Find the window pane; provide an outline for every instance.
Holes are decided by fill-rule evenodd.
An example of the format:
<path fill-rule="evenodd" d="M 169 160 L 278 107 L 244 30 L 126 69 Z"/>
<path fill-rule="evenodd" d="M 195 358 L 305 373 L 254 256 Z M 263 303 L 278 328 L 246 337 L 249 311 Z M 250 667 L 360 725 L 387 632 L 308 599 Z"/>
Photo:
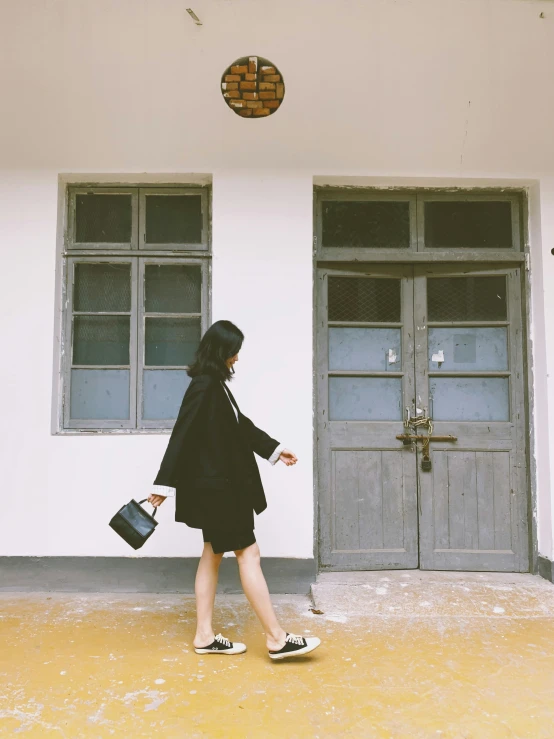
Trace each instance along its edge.
<path fill-rule="evenodd" d="M 145 370 L 143 374 L 143 420 L 169 420 L 176 419 L 185 392 L 191 380 L 184 370 Z"/>
<path fill-rule="evenodd" d="M 199 313 L 201 309 L 201 267 L 178 265 L 157 265 L 147 264 L 145 270 L 145 310 L 149 313 Z"/>
<path fill-rule="evenodd" d="M 406 248 L 410 247 L 410 222 L 408 202 L 350 201 L 322 201 L 322 239 L 324 247 Z"/>
<path fill-rule="evenodd" d="M 72 369 L 71 374 L 70 413 L 71 419 L 92 420 L 130 420 L 130 370 L 94 370 Z"/>
<path fill-rule="evenodd" d="M 430 378 L 430 391 L 433 401 L 433 420 L 438 421 L 509 421 L 509 378 L 472 377 L 464 378 L 436 378 Z"/>
<path fill-rule="evenodd" d="M 402 420 L 401 403 L 402 393 L 401 378 L 374 378 L 330 377 L 329 382 L 329 406 L 330 420 L 369 421 Z"/>
<path fill-rule="evenodd" d="M 387 371 L 401 370 L 401 329 L 346 328 L 339 328 L 331 327 L 329 331 L 329 370 L 364 370 Z"/>
<path fill-rule="evenodd" d="M 73 351 L 73 364 L 80 365 L 129 365 L 130 361 L 129 347 L 130 335 L 130 316 L 74 316 Z"/>
<path fill-rule="evenodd" d="M 506 320 L 507 315 L 506 296 L 506 281 L 504 276 L 485 277 L 433 278 L 427 279 L 428 293 L 428 320 L 441 322 L 502 320 Z"/>
<path fill-rule="evenodd" d="M 73 302 L 75 311 L 90 312 L 127 312 L 131 310 L 131 264 L 89 263 L 83 263 L 77 262 L 75 266 L 74 297 Z"/>
<path fill-rule="evenodd" d="M 145 199 L 146 203 L 146 229 L 145 240 L 147 244 L 197 244 L 202 243 L 202 200 L 200 195 L 146 195 Z"/>
<path fill-rule="evenodd" d="M 145 366 L 186 366 L 192 363 L 201 338 L 200 318 L 153 318 L 147 317 L 145 327 Z"/>
<path fill-rule="evenodd" d="M 467 328 L 463 329 L 439 328 L 430 328 L 429 333 L 429 369 L 435 371 L 439 370 L 448 371 L 478 370 L 485 371 L 499 371 L 508 369 L 507 334 L 507 328 Z"/>
<path fill-rule="evenodd" d="M 329 277 L 329 300 L 328 317 L 330 321 L 365 322 L 400 322 L 401 318 L 400 295 L 400 280 L 392 279 Z"/>
<path fill-rule="evenodd" d="M 76 194 L 76 234 L 75 239 L 77 243 L 130 243 L 132 235 L 132 199 L 130 194 Z"/>
<path fill-rule="evenodd" d="M 511 202 L 481 201 L 479 202 L 425 202 L 425 246 L 435 248 L 495 248 L 500 249 L 513 247 L 512 234 Z"/>

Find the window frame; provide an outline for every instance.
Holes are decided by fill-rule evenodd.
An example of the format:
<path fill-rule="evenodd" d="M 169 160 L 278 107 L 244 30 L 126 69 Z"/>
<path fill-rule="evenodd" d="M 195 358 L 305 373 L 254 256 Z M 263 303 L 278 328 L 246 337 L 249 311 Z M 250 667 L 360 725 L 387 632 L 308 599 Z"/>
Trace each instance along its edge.
<path fill-rule="evenodd" d="M 316 241 L 318 256 L 324 259 L 352 261 L 358 253 L 367 254 L 378 253 L 385 256 L 398 256 L 417 251 L 416 197 L 414 193 L 404 191 L 348 190 L 325 189 L 316 191 Z M 367 247 L 351 247 L 323 246 L 323 205 L 326 201 L 383 202 L 409 202 L 409 221 L 410 225 L 409 244 L 407 248 Z"/>
<path fill-rule="evenodd" d="M 172 428 L 175 420 L 149 420 L 143 418 L 143 379 L 145 367 L 145 319 L 151 315 L 160 317 L 173 315 L 188 316 L 195 316 L 199 314 L 155 314 L 147 313 L 145 309 L 145 267 L 149 264 L 162 265 L 172 264 L 198 266 L 201 271 L 201 304 L 200 317 L 201 335 L 207 330 L 208 324 L 206 307 L 209 299 L 208 280 L 208 263 L 188 258 L 160 258 L 148 256 L 150 257 L 139 257 L 138 261 L 139 269 L 137 289 L 138 321 L 137 386 L 136 429 Z M 177 370 L 187 369 L 187 366 L 148 366 L 148 369 Z"/>
<path fill-rule="evenodd" d="M 201 273 L 201 334 L 209 327 L 211 318 L 211 187 L 208 180 L 189 185 L 185 182 L 164 184 L 131 184 L 82 182 L 60 176 L 58 247 L 59 291 L 59 338 L 56 343 L 59 368 L 57 392 L 55 390 L 51 432 L 57 435 L 139 434 L 168 434 L 176 420 L 142 420 L 143 407 L 144 335 L 144 276 L 146 264 L 181 264 L 200 267 Z M 118 420 L 70 419 L 71 371 L 78 366 L 73 365 L 74 317 L 87 311 L 73 311 L 75 270 L 78 263 L 130 263 L 131 298 L 130 325 L 130 366 L 114 366 L 113 369 L 129 369 L 130 375 L 129 419 Z M 202 244 L 184 245 L 141 245 L 138 226 L 146 222 L 140 218 L 141 193 L 150 194 L 189 194 L 200 195 L 202 199 Z M 132 194 L 132 243 L 128 244 L 75 242 L 76 224 L 76 195 L 85 193 L 102 194 Z M 112 369 L 108 364 L 88 369 Z M 110 315 L 107 311 L 98 315 Z"/>
<path fill-rule="evenodd" d="M 131 251 L 138 248 L 139 187 L 125 187 L 77 186 L 68 188 L 68 218 L 67 241 L 66 245 L 68 249 L 88 250 Z M 127 243 L 115 242 L 76 242 L 76 196 L 87 194 L 110 195 L 130 195 L 132 212 L 131 241 Z"/>
<path fill-rule="evenodd" d="M 423 193 L 418 193 L 417 202 L 417 248 L 419 253 L 431 254 L 437 252 L 445 252 L 451 254 L 464 254 L 478 252 L 484 254 L 506 253 L 511 254 L 521 252 L 521 232 L 520 221 L 521 217 L 520 204 L 520 198 L 517 194 L 500 193 L 492 193 L 480 194 L 468 192 L 464 193 Z M 511 208 L 512 246 L 507 248 L 499 248 L 483 247 L 479 249 L 472 247 L 456 247 L 446 248 L 425 246 L 425 204 L 430 202 L 510 202 Z"/>
<path fill-rule="evenodd" d="M 111 428 L 126 429 L 135 428 L 137 394 L 132 391 L 136 388 L 137 356 L 137 313 L 136 308 L 138 284 L 137 278 L 138 268 L 138 261 L 136 257 L 70 256 L 67 259 L 67 293 L 65 324 L 65 343 L 67 350 L 65 354 L 63 407 L 64 427 L 68 429 L 100 429 Z M 88 315 L 88 312 L 74 311 L 73 306 L 75 267 L 79 263 L 101 263 L 130 264 L 131 296 L 131 311 L 118 314 L 130 316 L 129 366 L 119 365 L 73 365 L 74 332 L 73 328 L 75 315 Z M 129 397 L 130 419 L 112 419 L 71 419 L 71 377 L 73 369 L 129 369 L 130 373 L 129 382 Z M 93 315 L 112 315 L 108 312 L 100 312 Z"/>
<path fill-rule="evenodd" d="M 139 234 L 138 249 L 144 251 L 205 251 L 209 248 L 208 205 L 208 195 L 205 189 L 201 188 L 181 187 L 140 187 L 138 196 Z M 147 195 L 157 195 L 176 196 L 181 195 L 201 197 L 202 217 L 201 243 L 185 243 L 151 244 L 146 242 L 146 199 Z"/>
<path fill-rule="evenodd" d="M 525 258 L 522 216 L 525 206 L 524 193 L 520 188 L 506 189 L 462 189 L 450 190 L 402 188 L 397 189 L 359 188 L 341 188 L 319 185 L 314 188 L 314 257 L 320 262 L 385 262 L 389 263 L 450 262 L 462 259 L 477 262 L 523 262 Z M 324 246 L 322 236 L 322 204 L 328 201 L 410 201 L 410 244 L 408 248 L 364 247 L 342 247 Z M 508 248 L 492 248 L 456 247 L 446 249 L 425 246 L 425 203 L 434 201 L 475 202 L 495 201 L 511 202 L 512 246 Z"/>

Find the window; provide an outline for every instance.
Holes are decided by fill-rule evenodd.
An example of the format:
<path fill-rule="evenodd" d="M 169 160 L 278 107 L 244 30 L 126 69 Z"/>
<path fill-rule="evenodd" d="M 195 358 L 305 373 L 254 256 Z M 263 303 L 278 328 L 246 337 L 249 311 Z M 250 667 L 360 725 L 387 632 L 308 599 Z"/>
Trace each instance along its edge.
<path fill-rule="evenodd" d="M 417 252 L 432 255 L 431 259 L 437 259 L 446 254 L 470 253 L 485 261 L 495 252 L 502 258 L 508 259 L 521 250 L 521 222 L 522 196 L 516 192 L 463 192 L 455 193 L 435 191 L 389 191 L 321 188 L 316 190 L 316 207 L 315 234 L 318 256 L 323 259 L 348 261 L 368 259 L 385 261 L 389 258 L 398 260 Z"/>
<path fill-rule="evenodd" d="M 66 283 L 63 355 L 63 428 L 68 429 L 145 429 L 170 428 L 176 418 L 183 395 L 190 380 L 186 371 L 193 359 L 208 319 L 208 194 L 205 189 L 171 188 L 76 188 L 68 190 L 68 228 L 64 252 Z"/>

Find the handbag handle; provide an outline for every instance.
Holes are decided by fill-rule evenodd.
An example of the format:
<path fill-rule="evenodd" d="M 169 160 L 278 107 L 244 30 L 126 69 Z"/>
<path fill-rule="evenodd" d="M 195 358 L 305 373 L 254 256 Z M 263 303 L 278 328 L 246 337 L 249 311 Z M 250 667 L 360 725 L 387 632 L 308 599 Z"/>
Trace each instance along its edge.
<path fill-rule="evenodd" d="M 153 506 L 154 508 L 154 510 L 152 516 L 155 518 L 157 510 L 157 507 Z M 149 499 L 144 499 L 139 501 L 139 505 L 147 501 Z"/>

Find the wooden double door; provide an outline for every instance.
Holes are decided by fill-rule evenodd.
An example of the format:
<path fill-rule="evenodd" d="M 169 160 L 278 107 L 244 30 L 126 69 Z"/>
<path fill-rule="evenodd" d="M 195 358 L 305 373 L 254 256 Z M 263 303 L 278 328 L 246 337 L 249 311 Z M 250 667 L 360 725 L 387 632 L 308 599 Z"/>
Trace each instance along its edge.
<path fill-rule="evenodd" d="M 525 571 L 529 570 L 528 499 L 524 365 L 520 268 L 496 266 L 421 265 L 375 266 L 350 264 L 317 268 L 317 411 L 319 554 L 321 569 L 349 570 L 408 568 L 451 570 Z"/>

